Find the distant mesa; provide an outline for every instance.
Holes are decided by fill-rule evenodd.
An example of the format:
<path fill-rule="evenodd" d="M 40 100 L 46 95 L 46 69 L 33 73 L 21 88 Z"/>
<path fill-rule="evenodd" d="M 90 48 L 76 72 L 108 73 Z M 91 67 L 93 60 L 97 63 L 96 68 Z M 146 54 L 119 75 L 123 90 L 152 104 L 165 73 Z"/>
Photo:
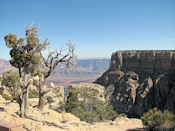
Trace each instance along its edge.
<path fill-rule="evenodd" d="M 110 100 L 115 109 L 120 113 L 124 113 L 131 117 L 139 117 L 141 116 L 150 109 L 156 107 L 161 110 L 165 110 L 167 109 L 175 114 L 175 50 L 146 50 L 142 51 L 118 51 L 112 54 L 110 65 L 110 68 L 101 76 L 94 82 L 105 86 L 105 97 Z"/>

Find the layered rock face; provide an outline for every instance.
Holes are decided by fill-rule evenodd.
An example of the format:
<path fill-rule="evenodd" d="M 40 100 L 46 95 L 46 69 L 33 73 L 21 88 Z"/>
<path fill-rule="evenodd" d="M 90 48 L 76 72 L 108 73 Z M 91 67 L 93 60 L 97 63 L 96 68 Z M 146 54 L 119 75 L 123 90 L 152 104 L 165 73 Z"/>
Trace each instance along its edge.
<path fill-rule="evenodd" d="M 97 79 L 95 83 L 101 84 L 101 85 L 105 86 L 105 95 L 106 99 L 110 100 L 115 109 L 120 113 L 124 113 L 131 117 L 139 117 L 141 116 L 150 109 L 156 107 L 161 110 L 165 110 L 167 109 L 175 113 L 175 51 L 120 51 L 112 54 L 110 67 L 108 71 L 104 73 L 101 77 Z"/>

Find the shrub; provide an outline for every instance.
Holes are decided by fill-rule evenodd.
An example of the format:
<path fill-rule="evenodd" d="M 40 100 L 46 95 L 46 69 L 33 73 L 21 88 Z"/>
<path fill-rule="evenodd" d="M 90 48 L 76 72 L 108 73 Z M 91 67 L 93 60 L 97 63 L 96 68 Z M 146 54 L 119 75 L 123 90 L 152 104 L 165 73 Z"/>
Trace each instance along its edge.
<path fill-rule="evenodd" d="M 69 96 L 66 104 L 63 104 L 56 110 L 60 112 L 61 109 L 73 114 L 79 118 L 80 118 L 81 121 L 85 121 L 89 123 L 98 122 L 106 120 L 113 120 L 117 115 L 116 111 L 114 111 L 112 106 L 102 101 L 97 98 L 96 99 L 97 92 L 93 90 L 89 90 L 85 88 L 81 88 L 77 89 L 73 89 L 69 90 Z M 78 97 L 82 96 L 81 97 L 81 98 Z"/>
<path fill-rule="evenodd" d="M 166 129 L 169 129 L 172 130 L 170 129 L 175 130 L 175 114 L 172 113 L 168 111 L 165 111 L 164 114 L 164 121 L 165 121 L 162 127 Z"/>
<path fill-rule="evenodd" d="M 2 97 L 6 100 L 12 100 L 12 97 L 6 94 L 2 94 Z"/>
<path fill-rule="evenodd" d="M 12 96 L 12 100 L 15 100 L 17 96 L 16 97 L 17 91 L 18 90 L 20 86 L 19 81 L 19 76 L 17 72 L 12 72 L 14 71 L 10 70 L 5 72 L 4 73 L 2 78 L 2 82 L 1 80 L 3 86 L 5 86 L 8 91 L 11 95 Z"/>
<path fill-rule="evenodd" d="M 161 130 L 165 129 L 167 130 L 173 128 L 174 125 L 175 127 L 175 115 L 172 113 L 168 111 L 164 111 L 164 112 L 161 111 L 156 108 L 150 110 L 141 117 L 143 124 L 147 126 L 148 130 Z"/>
<path fill-rule="evenodd" d="M 55 110 L 60 113 L 65 112 L 65 103 L 62 101 L 60 101 L 59 103 L 59 107 Z"/>
<path fill-rule="evenodd" d="M 29 98 L 38 98 L 39 96 L 39 95 L 38 91 L 34 90 L 29 90 Z"/>

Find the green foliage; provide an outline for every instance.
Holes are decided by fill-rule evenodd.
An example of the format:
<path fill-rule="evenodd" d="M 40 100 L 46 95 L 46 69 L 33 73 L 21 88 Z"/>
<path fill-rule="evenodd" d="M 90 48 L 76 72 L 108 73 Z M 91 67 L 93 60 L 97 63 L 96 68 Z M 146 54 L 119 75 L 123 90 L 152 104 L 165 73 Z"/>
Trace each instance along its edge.
<path fill-rule="evenodd" d="M 60 101 L 59 103 L 59 107 L 55 110 L 60 113 L 65 112 L 65 106 L 66 104 L 64 102 Z"/>
<path fill-rule="evenodd" d="M 14 72 L 11 70 L 7 71 L 3 74 L 2 82 L 2 86 L 3 85 L 7 87 L 7 89 L 12 96 L 13 99 L 16 99 L 16 95 L 17 91 L 20 86 L 19 80 L 19 76 L 17 72 Z"/>
<path fill-rule="evenodd" d="M 39 95 L 38 91 L 34 90 L 29 90 L 29 99 L 32 98 L 38 98 L 39 96 Z"/>
<path fill-rule="evenodd" d="M 172 113 L 166 110 L 164 113 L 164 119 L 167 120 L 175 120 L 175 114 Z"/>
<path fill-rule="evenodd" d="M 175 114 L 172 113 L 168 111 L 165 111 L 164 114 L 164 121 L 165 121 L 163 125 L 164 128 L 167 129 L 171 129 L 175 130 Z"/>
<path fill-rule="evenodd" d="M 150 110 L 141 117 L 143 124 L 147 126 L 148 128 L 148 130 L 158 130 L 163 129 L 172 128 L 173 125 L 175 125 L 175 115 L 172 113 L 168 111 L 162 112 L 156 108 Z"/>
<path fill-rule="evenodd" d="M 15 100 L 19 100 L 20 98 L 21 93 L 17 92 L 15 98 L 13 98 L 13 97 L 6 94 L 2 94 L 2 97 L 6 100 L 12 100 L 10 101 Z"/>
<path fill-rule="evenodd" d="M 100 100 L 96 97 L 97 93 L 97 91 L 95 90 L 89 90 L 86 88 L 79 88 L 75 89 L 70 89 L 68 90 L 72 92 L 69 93 L 69 96 L 66 104 L 62 104 L 58 110 L 63 109 L 65 109 L 66 112 L 69 112 L 73 114 L 79 118 L 81 119 L 79 120 L 85 121 L 89 123 L 98 122 L 106 120 L 111 120 L 115 118 L 116 118 L 117 114 L 113 109 L 113 107 L 112 106 L 107 104 Z M 79 97 L 81 98 L 78 98 Z"/>
<path fill-rule="evenodd" d="M 2 86 L 3 85 L 8 87 L 19 86 L 19 77 L 18 73 L 14 72 L 11 70 L 7 71 L 3 74 L 2 82 Z"/>
<path fill-rule="evenodd" d="M 8 94 L 2 94 L 2 97 L 6 100 L 12 100 L 12 97 L 7 95 Z"/>
<path fill-rule="evenodd" d="M 18 39 L 16 35 L 10 33 L 4 37 L 5 42 L 7 47 L 11 48 L 10 53 L 11 58 L 10 62 L 12 65 L 13 66 L 19 69 L 21 69 L 24 67 L 29 69 L 27 70 L 35 74 L 36 70 L 36 66 L 40 63 L 41 56 L 40 55 L 40 51 L 45 49 L 46 47 L 49 43 L 46 39 L 42 45 L 40 42 L 40 40 L 38 36 L 37 35 L 38 31 L 38 27 L 36 24 L 35 26 L 31 25 L 27 27 L 26 26 L 26 30 L 25 37 L 24 38 L 20 38 Z"/>
<path fill-rule="evenodd" d="M 84 88 L 75 88 L 77 89 L 70 87 L 69 90 L 70 93 L 75 95 L 76 96 L 80 95 L 80 96 L 83 100 L 85 102 L 87 101 L 85 100 L 89 100 L 93 98 L 97 98 L 96 97 L 99 92 L 97 90 Z"/>
<path fill-rule="evenodd" d="M 150 110 L 141 117 L 142 121 L 144 125 L 148 126 L 149 129 L 152 129 L 157 127 L 161 125 L 161 123 L 162 125 L 164 121 L 162 112 L 158 110 L 157 109 L 157 108 L 152 109 L 154 110 Z"/>

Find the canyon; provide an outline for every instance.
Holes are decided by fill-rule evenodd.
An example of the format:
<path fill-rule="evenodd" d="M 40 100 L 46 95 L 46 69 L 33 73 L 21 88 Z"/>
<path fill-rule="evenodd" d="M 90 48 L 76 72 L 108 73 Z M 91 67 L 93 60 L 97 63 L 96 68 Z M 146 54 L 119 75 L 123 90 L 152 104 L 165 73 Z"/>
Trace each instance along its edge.
<path fill-rule="evenodd" d="M 107 70 L 108 70 L 110 63 L 110 59 L 106 58 L 91 58 L 87 59 L 78 59 L 76 62 L 78 67 L 76 68 L 66 68 L 65 65 L 62 64 L 58 65 L 54 72 L 51 75 L 47 80 L 45 84 L 48 85 L 49 85 L 50 82 L 52 82 L 56 85 L 67 86 L 71 86 L 69 85 L 74 84 L 82 82 L 87 82 L 91 83 L 97 79 L 99 77 Z M 0 59 L 0 74 L 1 76 L 4 72 L 5 71 L 12 69 L 12 70 L 17 71 L 17 69 L 16 69 L 10 65 L 9 61 Z"/>

